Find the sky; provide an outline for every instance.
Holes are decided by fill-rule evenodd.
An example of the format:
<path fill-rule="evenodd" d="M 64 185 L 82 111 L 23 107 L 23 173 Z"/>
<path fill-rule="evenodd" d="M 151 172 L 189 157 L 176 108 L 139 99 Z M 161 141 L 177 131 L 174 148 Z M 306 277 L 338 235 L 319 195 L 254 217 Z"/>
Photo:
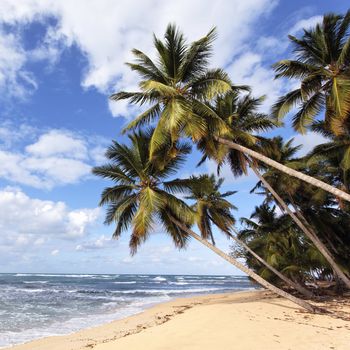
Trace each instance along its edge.
<path fill-rule="evenodd" d="M 197 40 L 216 25 L 218 33 L 210 66 L 225 68 L 235 84 L 251 84 L 255 96 L 267 95 L 262 111 L 267 112 L 276 98 L 290 89 L 295 82 L 275 80 L 271 65 L 280 59 L 289 58 L 291 54 L 287 34 L 300 35 L 302 28 L 309 28 L 319 21 L 324 13 L 331 12 L 344 13 L 347 9 L 345 1 L 221 0 L 164 1 L 160 0 L 129 1 L 97 0 L 0 0 L 0 272 L 111 273 L 194 274 L 241 274 L 238 270 L 192 240 L 187 249 L 179 252 L 158 226 L 149 240 L 134 257 L 129 256 L 127 231 L 119 241 L 110 239 L 114 228 L 103 225 L 104 209 L 98 207 L 99 195 L 108 183 L 91 175 L 91 167 L 104 163 L 104 152 L 112 139 L 126 143 L 126 137 L 120 135 L 121 128 L 136 115 L 137 111 L 123 102 L 109 102 L 108 95 L 121 90 L 133 90 L 137 88 L 137 78 L 124 63 L 132 60 L 131 49 L 138 48 L 153 57 L 152 35 L 162 36 L 168 23 L 177 23 L 189 41 Z M 236 217 L 248 216 L 264 198 L 248 193 L 257 181 L 252 174 L 235 180 L 228 168 L 223 168 L 221 175 L 226 179 L 222 190 L 237 190 L 231 201 L 237 206 Z M 288 118 L 285 127 L 274 131 L 271 135 L 281 135 L 286 139 L 295 138 L 295 144 L 304 144 L 303 153 L 324 140 L 315 134 L 298 135 L 292 130 Z M 177 176 L 183 177 L 204 172 L 216 172 L 216 164 L 209 162 L 196 169 L 200 156 L 195 150 Z M 228 253 L 230 243 L 217 232 L 217 244 Z"/>

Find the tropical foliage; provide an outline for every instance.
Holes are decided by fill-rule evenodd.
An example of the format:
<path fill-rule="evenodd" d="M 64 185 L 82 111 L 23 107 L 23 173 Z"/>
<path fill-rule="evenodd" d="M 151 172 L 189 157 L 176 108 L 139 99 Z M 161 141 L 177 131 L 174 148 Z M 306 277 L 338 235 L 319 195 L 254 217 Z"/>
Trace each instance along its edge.
<path fill-rule="evenodd" d="M 297 106 L 298 110 L 293 119 L 293 125 L 296 130 L 303 132 L 315 119 L 320 112 L 324 110 L 324 121 L 332 132 L 339 135 L 344 133 L 343 123 L 349 119 L 350 107 L 350 10 L 344 15 L 328 14 L 323 17 L 323 21 L 311 29 L 305 30 L 301 38 L 290 35 L 289 38 L 293 45 L 295 55 L 295 59 L 278 61 L 274 66 L 276 73 L 276 78 L 286 77 L 300 80 L 300 87 L 283 96 L 274 106 L 273 111 L 278 117 L 282 117 L 290 111 L 292 107 Z"/>
<path fill-rule="evenodd" d="M 95 167 L 93 173 L 99 176 L 113 181 L 116 185 L 105 189 L 101 196 L 100 205 L 108 205 L 105 224 L 117 223 L 113 235 L 117 239 L 122 233 L 132 227 L 129 245 L 132 254 L 136 253 L 138 247 L 147 240 L 155 224 L 160 223 L 165 231 L 170 235 L 175 245 L 179 248 L 183 248 L 186 244 L 188 235 L 171 221 L 171 217 L 181 221 L 186 225 L 190 225 L 193 220 L 192 210 L 184 203 L 171 193 L 172 187 L 170 183 L 166 184 L 168 191 L 164 190 L 164 181 L 167 177 L 176 172 L 190 148 L 188 144 L 177 144 L 177 157 L 171 158 L 160 167 L 154 165 L 149 162 L 149 149 L 152 132 L 141 133 L 129 135 L 131 146 L 123 145 L 115 142 L 107 149 L 106 156 L 110 162 L 106 165 Z"/>
<path fill-rule="evenodd" d="M 158 56 L 154 62 L 144 53 L 136 49 L 132 51 L 135 57 L 135 63 L 128 63 L 130 68 L 138 73 L 141 79 L 139 84 L 140 92 L 119 92 L 112 95 L 111 99 L 116 101 L 126 99 L 132 103 L 141 106 L 146 105 L 147 109 L 135 118 L 126 126 L 125 131 L 134 129 L 158 119 L 158 123 L 152 136 L 150 150 L 151 155 L 169 141 L 173 144 L 182 134 L 198 141 L 207 133 L 208 119 L 216 119 L 216 114 L 204 103 L 209 99 L 231 90 L 232 84 L 227 74 L 221 69 L 208 69 L 209 61 L 212 51 L 212 43 L 216 36 L 215 29 L 210 30 L 206 36 L 188 45 L 185 41 L 184 36 L 174 25 L 168 25 L 163 41 L 154 36 L 154 44 Z"/>
<path fill-rule="evenodd" d="M 94 168 L 93 173 L 114 182 L 114 186 L 106 188 L 102 193 L 100 205 L 107 205 L 106 224 L 115 224 L 114 237 L 118 238 L 124 231 L 130 232 L 130 248 L 133 255 L 155 228 L 161 226 L 178 248 L 185 248 L 191 236 L 246 273 L 260 284 L 310 310 L 315 309 L 275 287 L 271 283 L 310 296 L 308 288 L 322 292 L 325 281 L 337 291 L 350 286 L 350 237 L 346 229 L 350 226 L 350 27 L 350 11 L 344 15 L 326 14 L 321 23 L 304 31 L 301 38 L 289 36 L 294 48 L 294 59 L 280 61 L 274 65 L 277 78 L 298 79 L 301 86 L 281 97 L 273 107 L 271 114 L 262 113 L 260 108 L 265 97 L 254 97 L 249 86 L 234 85 L 227 73 L 221 68 L 210 68 L 210 58 L 216 33 L 214 28 L 199 40 L 188 43 L 175 25 L 168 25 L 163 41 L 154 35 L 155 60 L 135 48 L 132 52 L 135 60 L 127 65 L 139 75 L 139 90 L 132 92 L 121 91 L 110 96 L 113 101 L 126 100 L 139 107 L 140 113 L 122 131 L 129 134 L 129 145 L 114 141 L 106 153 L 108 164 Z M 228 189 L 222 193 L 223 180 L 207 173 L 183 179 L 168 179 L 177 175 L 193 145 L 200 151 L 199 165 L 210 159 L 215 161 L 219 174 L 223 165 L 228 164 L 234 177 L 247 175 L 250 167 L 260 180 L 252 191 L 263 195 L 263 203 L 256 207 L 250 217 L 241 218 L 239 232 L 232 210 L 236 208 L 230 199 L 235 192 Z M 327 141 L 316 147 L 308 154 L 298 158 L 300 147 L 291 139 L 286 141 L 280 136 L 268 137 L 267 132 L 281 126 L 281 118 L 296 108 L 292 123 L 296 130 L 302 132 L 309 130 L 323 135 Z M 230 257 L 215 246 L 215 231 L 220 231 L 236 242 Z M 245 266 L 235 259 L 236 255 L 245 259 Z M 200 235 L 191 230 L 195 223 Z"/>
<path fill-rule="evenodd" d="M 321 270 L 324 266 L 317 261 L 317 266 L 315 263 L 317 253 L 310 243 L 304 239 L 303 235 L 299 232 L 288 215 L 277 216 L 276 211 L 276 207 L 263 204 L 260 207 L 256 207 L 250 218 L 240 218 L 243 226 L 239 233 L 238 237 L 251 247 L 254 251 L 261 255 L 268 263 L 294 280 L 298 280 L 302 282 L 309 280 L 309 274 L 314 273 L 314 270 Z M 266 268 L 247 255 L 247 263 L 255 269 L 260 275 L 269 280 L 275 281 L 276 277 Z"/>

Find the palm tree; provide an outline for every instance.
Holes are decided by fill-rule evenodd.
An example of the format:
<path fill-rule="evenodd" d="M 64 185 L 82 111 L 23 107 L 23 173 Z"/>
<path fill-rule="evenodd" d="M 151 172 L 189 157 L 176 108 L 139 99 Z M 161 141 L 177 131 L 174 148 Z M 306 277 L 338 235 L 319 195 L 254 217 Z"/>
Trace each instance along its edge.
<path fill-rule="evenodd" d="M 250 247 L 259 253 L 265 259 L 276 268 L 282 271 L 292 279 L 299 283 L 310 279 L 313 270 L 327 270 L 327 265 L 320 255 L 315 253 L 313 246 L 306 240 L 303 237 L 297 229 L 288 215 L 277 215 L 275 206 L 271 207 L 266 203 L 254 208 L 255 209 L 250 218 L 241 218 L 241 222 L 245 227 L 239 231 L 238 237 L 245 242 Z M 265 267 L 258 264 L 248 256 L 244 255 L 249 266 L 259 273 L 263 277 L 269 279 L 274 277 Z"/>
<path fill-rule="evenodd" d="M 257 133 L 264 132 L 276 126 L 275 121 L 265 114 L 258 113 L 257 110 L 263 98 L 253 98 L 249 95 L 241 97 L 235 92 L 231 92 L 222 97 L 217 98 L 211 107 L 215 112 L 233 131 L 231 135 L 233 142 L 245 145 L 267 155 L 280 163 L 286 163 L 295 153 L 300 147 L 292 147 L 292 140 L 283 145 L 282 138 L 276 138 L 269 140 L 257 135 Z M 239 176 L 246 173 L 249 166 L 257 176 L 266 189 L 271 193 L 275 200 L 282 210 L 289 214 L 295 222 L 304 233 L 317 247 L 325 257 L 337 274 L 350 289 L 350 281 L 337 264 L 333 256 L 319 239 L 304 219 L 297 216 L 289 207 L 269 183 L 265 177 L 260 174 L 258 167 L 263 165 L 256 162 L 248 157 L 243 153 L 224 146 L 216 141 L 211 132 L 197 144 L 199 149 L 204 153 L 202 161 L 209 157 L 214 159 L 218 164 L 219 169 L 225 163 L 229 164 L 234 175 Z M 271 171 L 279 176 L 279 181 L 276 185 L 281 186 L 293 182 L 292 178 L 285 174 L 273 168 Z M 321 190 L 316 192 L 325 193 Z M 299 181 L 295 179 L 294 183 Z M 284 181 L 280 181 L 282 177 Z"/>
<path fill-rule="evenodd" d="M 293 119 L 293 127 L 300 132 L 305 132 L 307 128 L 321 111 L 326 110 L 324 119 L 334 134 L 339 135 L 343 133 L 342 123 L 349 118 L 350 109 L 350 9 L 345 15 L 327 14 L 323 17 L 323 21 L 310 30 L 305 30 L 300 39 L 290 35 L 289 38 L 292 42 L 295 54 L 295 59 L 278 61 L 274 66 L 277 78 L 285 77 L 300 80 L 300 87 L 280 98 L 273 108 L 274 114 L 281 118 L 296 105 L 298 110 Z"/>
<path fill-rule="evenodd" d="M 188 45 L 185 41 L 182 33 L 178 31 L 174 25 L 169 25 L 166 30 L 164 42 L 154 36 L 154 44 L 158 58 L 153 62 L 146 54 L 136 49 L 132 51 L 136 58 L 135 63 L 128 63 L 129 67 L 140 75 L 141 79 L 139 86 L 141 91 L 133 92 L 119 92 L 111 95 L 111 99 L 116 101 L 127 99 L 132 103 L 142 106 L 147 105 L 147 109 L 135 118 L 123 131 L 130 130 L 158 121 L 152 137 L 150 150 L 151 158 L 166 143 L 170 141 L 173 145 L 182 136 L 189 137 L 195 142 L 199 141 L 208 134 L 213 135 L 218 142 L 267 164 L 295 177 L 319 187 L 346 201 L 350 201 L 350 195 L 321 181 L 287 167 L 249 148 L 234 142 L 229 139 L 232 131 L 210 107 L 207 102 L 233 89 L 238 90 L 246 89 L 246 87 L 234 87 L 226 73 L 220 69 L 208 69 L 209 60 L 212 50 L 212 43 L 216 36 L 214 28 L 206 36 Z"/>
<path fill-rule="evenodd" d="M 212 43 L 216 36 L 215 28 L 209 31 L 207 35 L 187 46 L 183 34 L 173 25 L 167 25 L 164 43 L 154 35 L 154 44 L 157 54 L 157 61 L 153 62 L 147 55 L 136 49 L 131 50 L 135 58 L 135 63 L 127 63 L 131 70 L 136 71 L 142 79 L 139 84 L 140 92 L 119 92 L 112 95 L 111 99 L 116 101 L 126 99 L 133 103 L 150 106 L 125 127 L 124 132 L 149 123 L 158 118 L 159 120 L 152 137 L 150 151 L 152 156 L 165 143 L 170 139 L 172 143 L 176 142 L 181 133 L 195 140 L 202 138 L 206 132 L 206 121 L 203 116 L 212 118 L 216 117 L 204 102 L 222 93 L 231 90 L 232 84 L 226 73 L 220 69 L 208 69 Z"/>
<path fill-rule="evenodd" d="M 216 226 L 229 238 L 233 240 L 247 251 L 270 271 L 275 274 L 289 286 L 297 290 L 303 295 L 309 298 L 313 296 L 311 292 L 298 283 L 294 282 L 285 276 L 268 263 L 257 254 L 247 245 L 232 234 L 231 231 L 236 231 L 234 227 L 235 219 L 230 210 L 237 208 L 225 199 L 237 192 L 230 191 L 221 194 L 220 188 L 224 180 L 223 178 L 216 180 L 215 176 L 206 174 L 198 176 L 193 176 L 189 179 L 171 181 L 171 186 L 177 186 L 180 191 L 190 192 L 185 199 L 195 200 L 195 203 L 192 207 L 196 214 L 195 216 L 197 225 L 201 233 L 202 238 L 211 240 L 214 246 L 215 244 L 212 229 L 212 225 Z"/>
<path fill-rule="evenodd" d="M 338 209 L 333 206 L 324 206 L 312 205 L 314 206 L 304 207 L 300 209 L 304 216 L 313 228 L 314 227 L 320 234 L 320 238 L 325 244 L 334 257 L 335 256 L 339 265 L 348 276 L 350 276 L 350 263 L 349 259 L 350 253 L 350 238 L 348 232 L 348 228 L 350 225 L 350 214 Z M 337 281 L 337 285 L 340 286 L 339 281 L 336 274 L 333 273 L 333 277 Z"/>
<path fill-rule="evenodd" d="M 175 172 L 189 150 L 187 145 L 176 144 L 178 152 L 177 157 L 169 157 L 167 161 L 162 163 L 161 169 L 154 165 L 154 161 L 150 163 L 149 154 L 152 133 L 140 133 L 130 136 L 132 146 L 121 145 L 115 141 L 105 154 L 111 162 L 105 165 L 93 168 L 93 174 L 115 181 L 116 185 L 105 189 L 101 197 L 100 205 L 108 205 L 105 223 L 110 224 L 115 221 L 116 227 L 113 235 L 116 239 L 122 232 L 131 228 L 131 234 L 129 244 L 131 253 L 135 254 L 139 245 L 146 241 L 152 230 L 152 225 L 157 222 L 162 224 L 166 233 L 170 235 L 175 245 L 179 248 L 185 247 L 189 237 L 192 237 L 244 272 L 261 285 L 279 295 L 288 299 L 312 312 L 320 311 L 318 308 L 281 290 L 269 283 L 239 262 L 226 254 L 190 229 L 194 217 L 193 210 L 173 194 L 177 191 L 177 186 L 172 186 L 171 182 L 165 182 L 165 178 Z M 174 145 L 169 143 L 166 150 L 169 151 Z"/>
<path fill-rule="evenodd" d="M 253 167 L 253 171 L 257 174 L 261 182 L 259 186 L 263 186 L 267 191 L 267 195 L 272 194 L 272 195 L 282 210 L 289 214 L 294 221 L 321 253 L 337 275 L 345 284 L 350 289 L 350 281 L 343 271 L 338 265 L 335 258 L 318 236 L 302 214 L 296 207 L 295 202 L 293 199 L 296 193 L 303 196 L 303 201 L 310 204 L 310 199 L 314 199 L 314 201 L 329 200 L 321 190 L 316 191 L 305 184 L 292 179 L 277 171 L 271 169 L 262 176 L 257 169 Z M 288 142 L 284 146 L 281 138 L 276 138 L 272 140 L 279 146 L 274 148 L 274 155 L 277 156 L 280 161 L 289 162 L 293 167 L 302 165 L 305 170 L 302 162 L 291 159 L 299 147 L 292 147 L 292 140 Z M 292 211 L 282 196 L 294 207 L 295 212 Z M 279 192 L 275 190 L 279 188 Z M 278 153 L 277 149 L 281 150 Z"/>
<path fill-rule="evenodd" d="M 269 147 L 268 141 L 257 134 L 268 131 L 277 126 L 276 120 L 272 119 L 266 114 L 257 112 L 265 98 L 264 96 L 257 98 L 252 97 L 251 94 L 242 94 L 238 91 L 232 91 L 216 98 L 210 105 L 210 107 L 220 119 L 224 123 L 229 126 L 231 131 L 229 136 L 231 141 L 242 146 L 248 147 L 258 152 L 263 148 Z M 208 158 L 214 160 L 218 165 L 218 172 L 225 163 L 229 165 L 235 177 L 248 174 L 248 170 L 250 161 L 246 154 L 217 141 L 215 134 L 215 129 L 219 129 L 221 125 L 217 125 L 214 121 L 212 128 L 212 132 L 209 133 L 197 143 L 197 148 L 202 152 L 203 156 L 200 164 Z"/>
<path fill-rule="evenodd" d="M 327 169 L 327 173 L 330 173 L 333 184 L 348 192 L 350 191 L 350 120 L 343 124 L 344 133 L 340 135 L 334 135 L 327 127 L 325 122 L 321 121 L 314 122 L 311 126 L 311 130 L 321 134 L 328 139 L 326 142 L 315 147 L 308 155 L 308 165 L 318 164 L 322 163 L 323 167 Z"/>
<path fill-rule="evenodd" d="M 173 196 L 169 191 L 165 191 L 162 187 L 165 178 L 176 172 L 191 148 L 188 144 L 177 143 L 177 156 L 170 158 L 159 167 L 148 161 L 150 140 L 152 131 L 130 135 L 131 146 L 123 145 L 114 141 L 107 151 L 106 156 L 111 162 L 105 165 L 94 167 L 93 174 L 113 181 L 117 184 L 112 187 L 108 187 L 102 192 L 100 205 L 108 205 L 105 224 L 118 223 L 112 237 L 118 238 L 124 230 L 128 230 L 132 225 L 132 231 L 129 244 L 132 255 L 136 253 L 138 248 L 148 237 L 153 225 L 158 221 L 163 225 L 165 232 L 169 234 L 176 247 L 182 248 L 187 244 L 188 234 L 172 222 L 172 218 L 181 220 L 187 228 L 193 221 L 193 212 L 185 203 Z"/>

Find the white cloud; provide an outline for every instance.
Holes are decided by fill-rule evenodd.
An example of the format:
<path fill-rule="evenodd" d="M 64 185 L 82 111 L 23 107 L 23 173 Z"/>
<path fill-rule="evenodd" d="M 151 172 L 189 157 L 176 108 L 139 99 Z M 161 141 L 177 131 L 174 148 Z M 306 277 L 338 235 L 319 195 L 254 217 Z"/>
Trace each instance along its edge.
<path fill-rule="evenodd" d="M 219 34 L 213 59 L 213 65 L 224 65 L 230 62 L 234 56 L 243 50 L 244 44 L 251 34 L 255 35 L 253 23 L 260 17 L 269 14 L 278 1 L 258 0 L 235 1 L 219 0 L 214 3 L 208 0 L 195 0 L 190 2 L 183 0 L 171 2 L 156 0 L 142 1 L 131 0 L 117 1 L 108 0 L 94 1 L 52 1 L 31 0 L 15 2 L 9 0 L 0 2 L 0 22 L 15 26 L 27 24 L 35 20 L 43 22 L 50 16 L 57 19 L 57 24 L 48 26 L 45 36 L 36 43 L 36 47 L 30 51 L 25 51 L 20 40 L 13 40 L 7 45 L 12 51 L 7 56 L 15 55 L 18 62 L 13 72 L 16 80 L 27 60 L 35 60 L 46 59 L 54 63 L 64 47 L 78 46 L 87 59 L 88 63 L 81 85 L 86 88 L 93 87 L 104 93 L 108 93 L 112 90 L 129 89 L 136 89 L 136 77 L 123 63 L 131 59 L 130 49 L 137 47 L 152 55 L 153 49 L 151 32 L 155 32 L 158 35 L 163 35 L 166 25 L 170 22 L 176 22 L 186 34 L 189 40 L 194 40 L 202 36 L 216 24 Z M 111 105 L 112 112 L 116 115 L 126 115 L 126 106 L 120 103 L 118 107 Z M 98 19 L 98 26 L 90 25 Z"/>
<path fill-rule="evenodd" d="M 21 94 L 36 88 L 35 78 L 25 68 L 26 61 L 35 60 L 48 60 L 52 64 L 57 61 L 64 48 L 76 45 L 87 59 L 87 66 L 84 70 L 83 78 L 81 83 L 84 88 L 95 88 L 103 94 L 108 94 L 112 91 L 137 89 L 137 78 L 124 63 L 132 59 L 130 51 L 135 46 L 153 57 L 154 52 L 151 33 L 162 36 L 168 23 L 175 21 L 191 41 L 203 36 L 212 26 L 217 26 L 219 35 L 215 45 L 214 55 L 212 59 L 213 65 L 227 66 L 234 82 L 238 84 L 249 84 L 253 86 L 255 95 L 269 95 L 263 107 L 265 111 L 278 96 L 290 87 L 275 79 L 269 63 L 264 62 L 267 55 L 271 58 L 285 51 L 288 44 L 285 32 L 284 39 L 268 36 L 256 37 L 256 20 L 268 15 L 279 1 L 257 0 L 236 1 L 222 0 L 214 2 L 207 0 L 195 0 L 190 2 L 183 0 L 171 2 L 156 0 L 143 1 L 129 0 L 114 1 L 110 0 L 91 1 L 79 0 L 74 1 L 32 0 L 17 2 L 7 0 L 0 2 L 0 22 L 17 27 L 35 21 L 45 22 L 48 26 L 44 37 L 39 39 L 34 49 L 26 52 L 21 41 L 20 34 L 10 34 L 6 32 L 0 32 L 0 47 L 4 47 L 0 68 L 0 86 L 8 88 L 14 93 Z M 126 102 L 108 103 L 112 115 L 116 116 L 131 117 L 136 109 L 130 109 Z M 295 34 L 303 28 L 309 28 L 321 20 L 320 15 L 300 20 L 289 29 L 288 33 Z M 54 17 L 58 23 L 49 24 L 47 17 Z M 91 26 L 98 18 L 102 19 L 97 26 Z M 5 81 L 12 82 L 5 85 Z"/>
<path fill-rule="evenodd" d="M 50 189 L 56 186 L 75 183 L 89 176 L 91 172 L 92 165 L 103 162 L 103 155 L 107 141 L 105 139 L 91 135 L 82 135 L 65 130 L 50 130 L 45 132 L 36 130 L 37 136 L 31 143 L 24 146 L 23 149 L 14 146 L 18 137 L 18 132 L 13 131 L 17 129 L 13 126 L 6 126 L 0 129 L 0 134 L 4 135 L 4 142 L 0 149 L 0 161 L 2 165 L 0 168 L 0 177 L 12 182 L 40 188 Z M 20 126 L 18 130 L 31 130 L 31 127 Z M 22 138 L 21 143 L 25 142 Z"/>
<path fill-rule="evenodd" d="M 298 152 L 295 156 L 301 156 L 305 155 L 311 151 L 315 146 L 324 143 L 329 142 L 329 139 L 325 138 L 325 137 L 317 133 L 313 132 L 309 132 L 303 135 L 301 134 L 297 134 L 293 137 L 294 139 L 294 145 L 302 145 L 303 147 Z"/>
<path fill-rule="evenodd" d="M 89 240 L 91 241 L 84 242 L 76 246 L 76 250 L 79 251 L 94 250 L 99 249 L 103 249 L 109 246 L 111 246 L 111 238 L 106 237 L 105 235 L 101 235 L 100 237 L 94 240 Z"/>
<path fill-rule="evenodd" d="M 263 62 L 264 54 L 248 51 L 237 58 L 231 65 L 227 67 L 227 71 L 238 84 L 245 84 L 253 87 L 253 95 L 257 97 L 266 95 L 266 98 L 262 104 L 261 111 L 266 112 L 270 110 L 271 106 L 282 93 L 284 91 L 289 88 L 290 82 L 279 80 L 274 79 L 275 72 Z"/>
<path fill-rule="evenodd" d="M 251 32 L 250 24 L 258 17 L 269 12 L 275 5 L 277 1 L 255 0 L 248 0 L 244 2 L 235 2 L 234 7 L 231 1 L 217 1 L 214 7 L 212 2 L 200 0 L 188 2 L 183 0 L 168 2 L 154 0 L 141 2 L 137 1 L 121 1 L 117 2 L 107 0 L 97 2 L 89 1 L 61 2 L 57 9 L 57 13 L 61 20 L 59 29 L 63 35 L 76 43 L 86 55 L 89 61 L 89 66 L 82 86 L 87 87 L 93 86 L 104 92 L 112 86 L 116 88 L 133 88 L 135 84 L 135 78 L 123 63 L 130 59 L 130 48 L 138 47 L 147 52 L 153 52 L 151 33 L 154 32 L 158 35 L 162 35 L 166 26 L 170 22 L 175 22 L 183 29 L 190 40 L 200 37 L 216 24 L 220 34 L 217 44 L 221 49 L 214 58 L 215 63 L 223 64 L 232 58 L 232 47 L 238 48 Z M 91 27 L 91 22 L 95 20 L 97 16 L 103 18 L 98 27 Z M 84 16 L 80 15 L 84 6 Z M 240 35 L 232 35 L 239 30 Z M 229 41 L 231 45 L 221 45 Z M 118 80 L 117 86 L 115 86 L 116 77 Z M 223 8 L 226 8 L 223 16 Z"/>
<path fill-rule="evenodd" d="M 90 174 L 91 169 L 90 165 L 79 160 L 69 158 L 57 157 L 45 157 L 41 158 L 35 157 L 28 157 L 24 159 L 22 164 L 26 170 L 31 172 L 44 181 L 43 185 L 49 188 L 59 185 L 72 184 L 77 182 Z"/>
<path fill-rule="evenodd" d="M 76 183 L 90 174 L 91 166 L 79 160 L 66 158 L 54 157 L 49 157 L 41 158 L 29 156 L 25 154 L 9 152 L 0 150 L 0 161 L 2 165 L 0 169 L 0 176 L 8 181 L 15 183 L 22 184 L 38 188 L 50 189 L 56 186 Z"/>
<path fill-rule="evenodd" d="M 90 226 L 95 223 L 99 216 L 100 211 L 98 208 L 92 209 L 79 209 L 75 210 L 69 209 L 65 203 L 61 201 L 57 202 L 32 198 L 19 189 L 7 187 L 0 190 L 0 206 L 2 209 L 0 213 L 0 242 L 6 245 L 19 244 L 17 245 L 33 244 L 40 245 L 44 243 L 46 239 L 51 238 L 74 239 L 80 237 L 84 237 L 87 233 Z"/>
<path fill-rule="evenodd" d="M 314 26 L 322 20 L 322 16 L 314 16 L 309 18 L 300 20 L 291 27 L 286 33 L 282 33 L 279 37 L 267 36 L 261 36 L 256 39 L 255 45 L 246 46 L 244 51 L 233 60 L 226 68 L 226 69 L 236 84 L 244 84 L 252 86 L 254 96 L 261 96 L 266 95 L 266 98 L 262 105 L 261 110 L 264 112 L 269 112 L 271 107 L 278 97 L 293 89 L 298 87 L 298 82 L 295 80 L 279 79 L 275 80 L 275 75 L 274 71 L 271 67 L 272 63 L 277 62 L 288 47 L 289 43 L 287 36 L 289 34 L 296 34 L 304 28 L 308 29 Z"/>
<path fill-rule="evenodd" d="M 37 131 L 35 127 L 26 124 L 14 125 L 12 121 L 6 120 L 2 120 L 0 130 L 0 143 L 2 148 L 8 149 L 17 145 L 21 142 L 25 140 L 29 143 L 35 139 Z"/>
<path fill-rule="evenodd" d="M 14 34 L 6 34 L 0 26 L 0 50 L 1 54 L 0 65 L 0 89 L 5 96 L 1 96 L 1 98 L 8 97 L 26 98 L 32 91 L 37 89 L 37 84 L 32 73 L 24 69 L 24 67 L 26 60 L 26 54 L 23 48 L 21 47 L 18 35 Z"/>
<path fill-rule="evenodd" d="M 279 38 L 271 36 L 263 36 L 259 38 L 258 39 L 256 48 L 258 52 L 268 52 L 270 56 L 274 56 L 274 55 L 282 53 L 287 48 L 288 44 L 289 43 L 285 40 L 281 40 L 281 38 Z"/>
<path fill-rule="evenodd" d="M 82 139 L 77 136 L 71 134 L 66 131 L 56 130 L 51 130 L 45 134 L 41 135 L 37 142 L 26 147 L 26 151 L 31 154 L 35 156 L 41 157 L 54 156 L 68 156 L 72 158 L 79 159 L 86 159 L 88 154 L 86 143 Z"/>
<path fill-rule="evenodd" d="M 311 17 L 306 19 L 302 19 L 297 22 L 289 31 L 290 34 L 293 35 L 297 34 L 297 33 L 303 29 L 305 29 L 307 30 L 315 26 L 316 24 L 321 23 L 322 23 L 323 17 L 321 16 L 313 16 Z"/>
<path fill-rule="evenodd" d="M 51 255 L 54 256 L 58 255 L 60 251 L 57 249 L 51 251 Z"/>

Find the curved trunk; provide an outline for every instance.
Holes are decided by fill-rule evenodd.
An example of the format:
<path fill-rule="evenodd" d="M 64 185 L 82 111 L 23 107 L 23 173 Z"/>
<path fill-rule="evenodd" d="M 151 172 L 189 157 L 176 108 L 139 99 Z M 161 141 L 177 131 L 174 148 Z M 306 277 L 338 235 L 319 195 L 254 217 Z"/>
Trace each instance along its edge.
<path fill-rule="evenodd" d="M 308 298 L 312 298 L 314 296 L 313 293 L 299 284 L 293 281 L 284 275 L 268 263 L 251 249 L 248 245 L 243 242 L 229 232 L 226 232 L 230 237 L 245 249 L 254 257 L 268 269 L 276 275 L 288 285 L 298 291 L 303 295 Z"/>
<path fill-rule="evenodd" d="M 325 246 L 319 239 L 314 232 L 311 232 L 296 215 L 292 212 L 288 206 L 260 173 L 255 166 L 251 164 L 252 169 L 267 189 L 274 197 L 277 201 L 283 208 L 291 217 L 298 226 L 311 241 L 321 253 L 325 258 L 339 278 L 343 281 L 348 288 L 350 288 L 350 281 L 344 273 L 337 264 L 331 254 Z"/>
<path fill-rule="evenodd" d="M 296 304 L 309 311 L 314 313 L 319 312 L 325 313 L 326 311 L 305 301 L 294 296 L 276 287 L 268 282 L 251 270 L 239 262 L 235 259 L 226 254 L 215 246 L 210 243 L 206 240 L 202 238 L 193 231 L 183 224 L 171 216 L 170 218 L 174 224 L 181 228 L 185 232 L 198 241 L 227 261 L 245 273 L 262 286 L 276 294 L 291 301 Z"/>
<path fill-rule="evenodd" d="M 270 158 L 263 155 L 257 152 L 233 142 L 220 137 L 214 137 L 218 142 L 238 151 L 242 152 L 280 171 L 304 181 L 312 185 L 320 188 L 334 195 L 335 196 L 347 201 L 350 202 L 350 194 L 336 188 L 322 181 L 310 176 L 297 171 L 275 161 Z"/>

